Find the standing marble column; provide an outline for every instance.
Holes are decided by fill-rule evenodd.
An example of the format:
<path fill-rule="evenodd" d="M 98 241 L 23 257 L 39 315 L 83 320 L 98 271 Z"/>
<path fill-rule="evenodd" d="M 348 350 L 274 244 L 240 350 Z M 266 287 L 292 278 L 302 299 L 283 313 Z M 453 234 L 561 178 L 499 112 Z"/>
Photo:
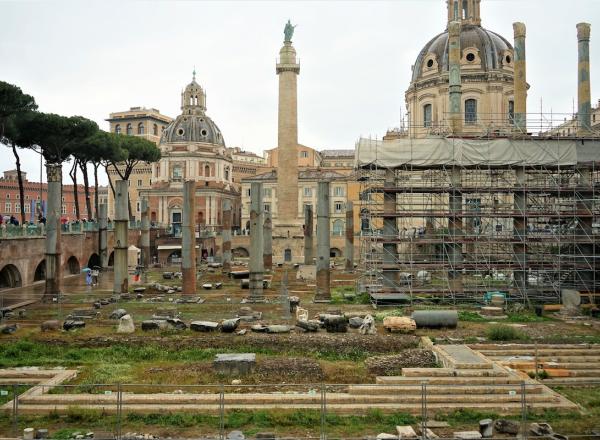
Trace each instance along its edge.
<path fill-rule="evenodd" d="M 232 253 L 231 252 L 231 241 L 232 213 L 231 200 L 227 199 L 223 199 L 223 223 L 222 238 L 223 260 L 223 273 L 229 273 L 231 270 Z"/>
<path fill-rule="evenodd" d="M 453 21 L 448 24 L 449 40 L 449 111 L 450 127 L 452 135 L 461 135 L 463 126 L 463 122 L 462 109 L 461 65 L 460 67 L 461 53 L 460 37 L 461 31 L 461 23 L 458 21 Z"/>
<path fill-rule="evenodd" d="M 148 199 L 144 197 L 141 201 L 141 265 L 143 269 L 147 269 L 151 266 L 150 243 L 150 231 L 149 212 Z"/>
<path fill-rule="evenodd" d="M 318 189 L 317 214 L 317 251 L 316 274 L 316 285 L 317 289 L 315 301 L 328 301 L 331 299 L 330 288 L 330 205 L 329 182 L 318 182 Z"/>
<path fill-rule="evenodd" d="M 114 280 L 113 291 L 115 294 L 128 293 L 128 227 L 129 221 L 128 198 L 128 181 L 120 180 L 115 181 L 115 227 L 114 232 L 115 236 L 114 255 Z"/>
<path fill-rule="evenodd" d="M 196 292 L 196 254 L 195 249 L 196 245 L 195 218 L 195 198 L 196 182 L 192 180 L 188 180 L 184 182 L 182 222 L 182 267 L 183 283 L 182 294 L 194 295 Z"/>
<path fill-rule="evenodd" d="M 514 37 L 514 127 L 516 133 L 523 134 L 527 133 L 527 93 L 526 70 L 526 27 L 524 23 L 513 23 Z"/>
<path fill-rule="evenodd" d="M 263 231 L 262 194 L 263 190 L 262 183 L 258 182 L 251 182 L 251 200 L 250 223 L 250 250 L 249 273 L 249 286 L 251 299 L 255 300 L 259 300 L 263 298 L 263 289 L 264 267 L 263 254 L 264 248 Z"/>
<path fill-rule="evenodd" d="M 353 272 L 354 268 L 354 221 L 353 202 L 349 201 L 346 204 L 346 229 L 345 233 L 346 237 L 345 246 L 345 270 L 348 272 Z"/>
<path fill-rule="evenodd" d="M 48 200 L 46 230 L 46 247 L 45 252 L 46 264 L 45 297 L 54 297 L 60 295 L 62 286 L 61 241 L 61 231 L 62 185 L 62 164 L 47 164 L 46 165 L 48 188 Z"/>
<path fill-rule="evenodd" d="M 577 23 L 578 47 L 578 135 L 582 135 L 591 133 L 591 98 L 590 75 L 590 40 L 591 26 L 587 23 Z"/>
<path fill-rule="evenodd" d="M 102 269 L 108 268 L 108 251 L 107 228 L 107 213 L 108 209 L 107 205 L 103 203 L 99 205 L 98 209 L 99 233 L 99 253 L 101 264 Z"/>
<path fill-rule="evenodd" d="M 263 262 L 265 271 L 272 271 L 272 227 L 271 212 L 265 212 L 264 215 L 263 233 L 264 245 Z"/>
<path fill-rule="evenodd" d="M 305 218 L 304 233 L 304 265 L 312 265 L 314 256 L 313 251 L 313 211 L 311 205 L 306 205 L 304 214 Z"/>

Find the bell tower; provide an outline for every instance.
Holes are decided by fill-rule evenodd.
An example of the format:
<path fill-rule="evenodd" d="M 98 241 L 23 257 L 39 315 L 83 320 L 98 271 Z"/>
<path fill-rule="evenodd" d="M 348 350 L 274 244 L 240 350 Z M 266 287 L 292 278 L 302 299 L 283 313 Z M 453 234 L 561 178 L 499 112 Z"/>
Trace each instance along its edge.
<path fill-rule="evenodd" d="M 471 25 L 480 26 L 481 24 L 480 6 L 481 0 L 447 0 L 448 16 L 448 23 L 455 21 L 461 21 L 462 26 Z"/>

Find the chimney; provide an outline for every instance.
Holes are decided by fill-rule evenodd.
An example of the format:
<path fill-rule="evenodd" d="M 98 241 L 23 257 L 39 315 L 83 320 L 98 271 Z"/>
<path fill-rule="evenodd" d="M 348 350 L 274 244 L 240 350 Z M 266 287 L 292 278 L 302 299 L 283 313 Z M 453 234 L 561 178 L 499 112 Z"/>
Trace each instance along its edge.
<path fill-rule="evenodd" d="M 514 129 L 516 133 L 527 134 L 527 91 L 526 68 L 526 47 L 525 43 L 526 35 L 526 27 L 524 23 L 513 23 L 514 37 Z"/>
<path fill-rule="evenodd" d="M 591 100 L 590 77 L 590 60 L 589 49 L 591 26 L 587 23 L 577 23 L 578 49 L 578 128 L 577 135 L 581 136 L 591 132 Z"/>
<path fill-rule="evenodd" d="M 448 26 L 449 38 L 449 118 L 451 133 L 458 136 L 462 131 L 462 113 L 461 109 L 462 105 L 461 74 L 460 60 L 461 56 L 460 36 L 461 30 L 461 23 L 458 21 L 451 21 Z"/>

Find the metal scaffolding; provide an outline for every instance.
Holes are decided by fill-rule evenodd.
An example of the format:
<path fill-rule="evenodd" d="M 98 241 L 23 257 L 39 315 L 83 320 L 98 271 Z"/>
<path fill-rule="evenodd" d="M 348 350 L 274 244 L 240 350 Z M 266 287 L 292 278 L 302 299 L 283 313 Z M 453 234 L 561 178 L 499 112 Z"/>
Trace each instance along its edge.
<path fill-rule="evenodd" d="M 562 289 L 577 290 L 591 302 L 599 290 L 600 277 L 597 266 L 597 242 L 600 237 L 598 220 L 600 204 L 600 150 L 596 158 L 573 164 L 557 164 L 543 165 L 506 163 L 446 164 L 429 165 L 406 160 L 397 166 L 381 165 L 377 162 L 357 165 L 361 201 L 360 288 L 370 294 L 374 303 L 427 301 L 445 303 L 485 303 L 493 293 L 504 295 L 507 300 L 526 304 L 541 303 L 560 303 Z M 524 150 L 536 143 L 535 137 L 514 140 Z M 402 145 L 410 145 L 410 139 L 406 139 Z"/>

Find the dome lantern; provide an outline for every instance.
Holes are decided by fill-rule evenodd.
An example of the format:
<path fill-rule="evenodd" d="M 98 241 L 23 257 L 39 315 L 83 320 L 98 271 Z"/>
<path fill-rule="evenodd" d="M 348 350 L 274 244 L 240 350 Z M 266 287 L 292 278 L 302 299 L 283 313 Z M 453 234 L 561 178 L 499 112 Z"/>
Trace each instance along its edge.
<path fill-rule="evenodd" d="M 470 25 L 479 26 L 481 25 L 480 4 L 481 0 L 447 0 L 448 14 L 448 23 L 455 21 L 460 21 L 462 25 Z"/>
<path fill-rule="evenodd" d="M 192 82 L 186 86 L 185 90 L 182 93 L 182 98 L 181 109 L 184 114 L 203 114 L 206 110 L 206 95 L 203 89 L 196 81 L 196 72 L 194 68 Z"/>

